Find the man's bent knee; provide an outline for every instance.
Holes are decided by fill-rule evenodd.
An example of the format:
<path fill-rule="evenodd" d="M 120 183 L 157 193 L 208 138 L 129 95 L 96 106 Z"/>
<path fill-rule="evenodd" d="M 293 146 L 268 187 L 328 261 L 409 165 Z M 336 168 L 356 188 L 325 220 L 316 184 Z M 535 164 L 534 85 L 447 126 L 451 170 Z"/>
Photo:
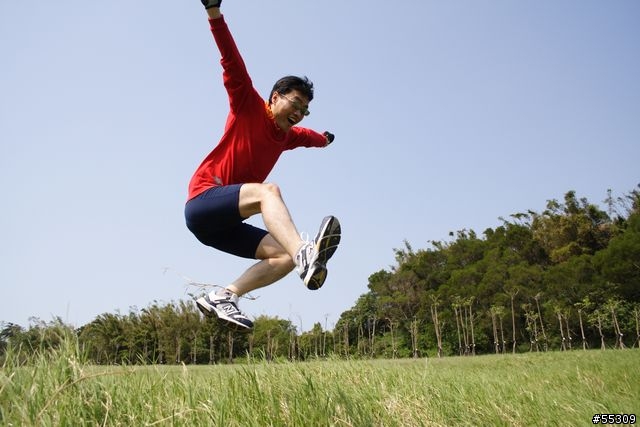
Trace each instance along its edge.
<path fill-rule="evenodd" d="M 265 184 L 261 184 L 265 193 L 265 197 L 276 196 L 274 197 L 282 198 L 280 188 L 277 184 L 273 183 L 263 183 Z"/>
<path fill-rule="evenodd" d="M 274 197 L 282 199 L 282 197 L 279 186 L 273 183 L 263 183 L 261 184 L 255 183 L 243 184 L 240 190 L 239 203 L 239 212 L 244 217 L 248 217 L 257 214 L 261 212 L 262 203 L 266 200 Z"/>

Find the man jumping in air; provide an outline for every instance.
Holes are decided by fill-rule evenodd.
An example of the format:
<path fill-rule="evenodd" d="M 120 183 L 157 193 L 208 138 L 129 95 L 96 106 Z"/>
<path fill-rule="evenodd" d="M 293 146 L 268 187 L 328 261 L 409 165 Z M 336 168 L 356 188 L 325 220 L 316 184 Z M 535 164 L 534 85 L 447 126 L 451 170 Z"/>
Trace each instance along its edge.
<path fill-rule="evenodd" d="M 196 170 L 190 182 L 185 214 L 187 227 L 203 244 L 240 257 L 260 260 L 225 288 L 211 293 L 196 300 L 197 307 L 206 315 L 214 315 L 241 328 L 252 329 L 253 323 L 238 307 L 239 297 L 258 288 L 269 285 L 284 277 L 295 268 L 307 287 L 313 290 L 322 287 L 327 275 L 326 263 L 336 250 L 340 240 L 341 227 L 337 218 L 329 215 L 323 219 L 318 233 L 313 241 L 303 241 L 294 224 L 277 185 L 264 182 L 283 151 L 301 147 L 326 147 L 335 137 L 329 132 L 320 133 L 297 125 L 309 114 L 308 106 L 313 98 L 313 85 L 306 77 L 286 76 L 276 82 L 266 103 L 255 89 L 220 9 L 221 0 L 201 0 L 207 11 L 210 27 L 221 56 L 223 82 L 229 96 L 230 110 L 221 140 Z M 248 218 L 257 214 L 262 215 L 266 231 L 243 222 Z"/>

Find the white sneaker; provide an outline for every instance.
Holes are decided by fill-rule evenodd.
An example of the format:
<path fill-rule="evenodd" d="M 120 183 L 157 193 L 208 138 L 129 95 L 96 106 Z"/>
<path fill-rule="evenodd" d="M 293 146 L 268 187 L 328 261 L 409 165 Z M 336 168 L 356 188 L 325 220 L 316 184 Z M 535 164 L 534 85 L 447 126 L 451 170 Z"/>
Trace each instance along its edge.
<path fill-rule="evenodd" d="M 210 316 L 214 314 L 220 319 L 224 320 L 242 328 L 249 330 L 253 328 L 253 322 L 243 313 L 238 309 L 238 296 L 230 292 L 226 292 L 221 295 L 216 295 L 212 298 L 206 295 L 197 299 L 196 304 L 199 310 L 206 316 Z"/>
<path fill-rule="evenodd" d="M 340 241 L 341 237 L 341 229 L 340 224 L 337 218 L 332 216 L 328 216 L 323 219 L 319 230 L 313 242 L 308 242 L 303 245 L 296 256 L 297 271 L 307 288 L 311 290 L 316 290 L 320 288 L 326 279 L 327 273 L 326 263 L 335 252 Z"/>

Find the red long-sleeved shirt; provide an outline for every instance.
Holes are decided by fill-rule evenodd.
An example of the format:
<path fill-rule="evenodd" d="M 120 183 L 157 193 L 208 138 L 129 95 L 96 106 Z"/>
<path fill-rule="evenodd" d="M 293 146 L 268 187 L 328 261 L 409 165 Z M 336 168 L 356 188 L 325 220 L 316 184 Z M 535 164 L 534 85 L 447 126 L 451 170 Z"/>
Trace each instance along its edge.
<path fill-rule="evenodd" d="M 188 195 L 189 200 L 213 186 L 243 183 L 263 183 L 283 151 L 301 147 L 321 147 L 327 145 L 325 136 L 310 129 L 296 126 L 285 132 L 278 128 L 268 105 L 254 88 L 246 67 L 223 17 L 209 20 L 213 36 L 221 54 L 221 64 L 223 68 L 223 81 L 229 97 L 230 109 L 223 135 L 219 143 L 208 155 L 196 170 L 189 184 Z"/>

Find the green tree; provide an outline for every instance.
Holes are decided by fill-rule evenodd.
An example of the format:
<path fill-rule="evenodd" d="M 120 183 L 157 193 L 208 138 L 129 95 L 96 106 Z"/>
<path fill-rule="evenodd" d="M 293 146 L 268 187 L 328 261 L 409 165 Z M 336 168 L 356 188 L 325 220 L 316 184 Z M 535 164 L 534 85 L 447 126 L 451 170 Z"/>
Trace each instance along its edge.
<path fill-rule="evenodd" d="M 624 231 L 619 235 L 613 238 L 608 247 L 597 253 L 594 257 L 594 263 L 599 272 L 604 282 L 609 282 L 615 284 L 616 290 L 618 295 L 625 300 L 630 301 L 640 301 L 640 214 L 633 214 L 628 220 Z"/>

